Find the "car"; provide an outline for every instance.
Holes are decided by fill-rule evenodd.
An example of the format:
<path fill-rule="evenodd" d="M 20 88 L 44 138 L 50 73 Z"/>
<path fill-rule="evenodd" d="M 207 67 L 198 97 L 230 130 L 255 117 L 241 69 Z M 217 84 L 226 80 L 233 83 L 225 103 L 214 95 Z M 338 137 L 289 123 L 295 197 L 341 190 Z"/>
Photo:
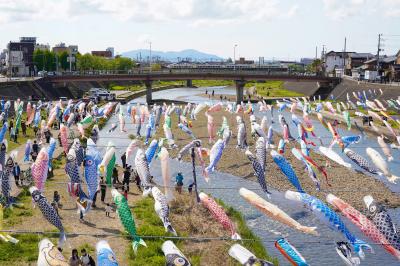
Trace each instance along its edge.
<path fill-rule="evenodd" d="M 38 74 L 39 77 L 43 77 L 47 76 L 47 71 L 46 71 L 42 70 L 44 71 L 39 71 Z"/>

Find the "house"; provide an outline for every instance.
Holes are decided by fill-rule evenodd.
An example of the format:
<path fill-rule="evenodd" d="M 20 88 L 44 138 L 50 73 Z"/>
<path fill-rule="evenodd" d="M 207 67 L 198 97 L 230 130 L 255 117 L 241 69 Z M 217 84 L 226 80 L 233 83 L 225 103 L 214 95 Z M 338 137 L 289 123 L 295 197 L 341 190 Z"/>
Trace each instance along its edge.
<path fill-rule="evenodd" d="M 20 42 L 14 42 L 10 41 L 7 46 L 6 61 L 7 74 L 11 76 L 30 76 L 34 75 L 34 67 L 33 56 L 34 48 L 36 44 L 36 37 L 20 37 Z"/>
<path fill-rule="evenodd" d="M 346 66 L 345 71 L 346 69 L 346 75 L 350 75 L 353 76 L 353 72 L 354 73 L 356 72 L 352 70 L 354 69 L 358 69 L 357 70 L 364 64 L 364 62 L 372 58 L 374 58 L 374 55 L 370 53 L 353 53 L 349 54 L 346 60 Z"/>
<path fill-rule="evenodd" d="M 397 54 L 396 55 L 388 56 L 384 55 L 379 57 L 379 73 L 376 71 L 378 71 L 378 64 L 376 56 L 372 59 L 365 61 L 363 65 L 361 67 L 364 72 L 368 71 L 369 72 L 376 72 L 374 75 L 375 76 L 383 81 L 392 81 L 396 79 L 396 69 L 399 67 L 395 65 L 398 59 Z"/>
<path fill-rule="evenodd" d="M 324 59 L 325 70 L 328 74 L 332 74 L 336 75 L 337 73 L 342 72 L 345 62 L 350 54 L 354 53 L 356 52 L 339 52 L 331 51 L 327 53 L 326 53 L 323 59 Z"/>

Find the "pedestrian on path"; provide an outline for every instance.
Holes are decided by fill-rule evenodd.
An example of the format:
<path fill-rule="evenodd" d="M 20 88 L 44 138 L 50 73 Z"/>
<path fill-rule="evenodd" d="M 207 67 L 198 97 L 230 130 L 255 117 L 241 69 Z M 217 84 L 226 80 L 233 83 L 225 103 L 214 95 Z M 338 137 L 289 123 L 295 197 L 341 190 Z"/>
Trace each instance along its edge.
<path fill-rule="evenodd" d="M 107 203 L 107 206 L 105 208 L 106 217 L 110 217 L 110 214 L 113 210 L 109 203 Z"/>
<path fill-rule="evenodd" d="M 22 121 L 21 126 L 23 136 L 26 137 L 26 129 L 27 129 L 25 121 Z"/>
<path fill-rule="evenodd" d="M 104 177 L 101 177 L 100 186 L 101 198 L 101 202 L 104 204 L 106 193 L 107 185 L 104 181 Z"/>
<path fill-rule="evenodd" d="M 19 182 L 21 170 L 20 167 L 16 161 L 13 168 L 13 173 L 15 180 L 16 186 L 19 186 Z"/>

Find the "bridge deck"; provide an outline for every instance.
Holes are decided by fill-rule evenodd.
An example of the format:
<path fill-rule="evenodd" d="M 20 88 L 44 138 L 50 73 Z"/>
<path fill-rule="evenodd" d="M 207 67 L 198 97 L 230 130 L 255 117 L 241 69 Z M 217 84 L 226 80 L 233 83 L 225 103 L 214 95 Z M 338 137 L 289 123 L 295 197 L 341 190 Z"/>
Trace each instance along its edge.
<path fill-rule="evenodd" d="M 144 81 L 163 80 L 167 81 L 180 80 L 238 80 L 242 81 L 259 80 L 271 80 L 294 81 L 304 81 L 328 83 L 333 82 L 338 82 L 339 78 L 335 78 L 320 76 L 285 74 L 277 74 L 265 72 L 256 72 L 252 71 L 246 72 L 240 71 L 196 72 L 174 72 L 153 72 L 125 74 L 66 74 L 44 78 L 48 81 L 53 82 L 89 81 Z"/>

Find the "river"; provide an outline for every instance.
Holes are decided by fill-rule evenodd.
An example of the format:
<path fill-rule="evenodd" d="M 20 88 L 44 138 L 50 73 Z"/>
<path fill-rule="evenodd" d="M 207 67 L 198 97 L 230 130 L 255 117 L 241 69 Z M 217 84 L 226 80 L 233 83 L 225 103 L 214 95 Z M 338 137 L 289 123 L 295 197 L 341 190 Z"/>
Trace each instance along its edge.
<path fill-rule="evenodd" d="M 310 211 L 284 198 L 283 193 L 273 190 L 270 201 L 278 206 L 303 225 L 318 227 L 319 237 L 306 235 L 268 218 L 246 202 L 237 192 L 240 187 L 260 189 L 257 183 L 224 173 L 216 172 L 211 175 L 211 181 L 207 184 L 201 176 L 200 168 L 197 168 L 198 184 L 199 189 L 221 199 L 227 204 L 240 211 L 243 215 L 247 224 L 257 236 L 261 238 L 269 254 L 278 258 L 281 265 L 290 265 L 274 246 L 274 241 L 283 236 L 287 238 L 299 251 L 305 258 L 310 265 L 344 265 L 335 250 L 335 242 L 345 240 L 343 235 L 330 229 L 328 225 L 323 223 Z M 118 117 L 114 115 L 110 119 L 105 127 L 101 130 L 98 146 L 104 150 L 109 140 L 113 142 L 117 149 L 117 159 L 124 152 L 130 141 L 126 133 L 120 133 L 117 129 L 112 133 L 108 133 L 112 123 L 118 123 Z M 197 102 L 210 101 L 209 99 L 199 96 L 207 88 L 178 88 L 166 91 L 154 92 L 153 99 L 165 99 Z M 399 265 L 398 261 L 379 246 L 373 244 L 375 255 L 366 250 L 366 258 L 361 265 Z M 192 170 L 191 165 L 187 163 L 180 163 L 175 160 L 170 160 L 171 172 L 173 178 L 177 172 L 183 172 L 184 178 L 185 187 L 192 181 Z M 351 148 L 365 157 L 365 146 L 375 147 L 380 153 L 380 148 L 374 138 L 370 137 L 357 144 L 352 145 Z M 151 165 L 151 172 L 157 182 L 161 184 L 161 170 L 159 160 L 154 160 Z M 356 227 L 345 218 L 342 219 L 351 232 L 359 238 L 371 243 Z M 315 133 L 319 136 L 331 136 L 319 122 L 314 121 Z M 220 88 L 208 88 L 208 91 L 214 89 L 220 94 L 235 95 L 234 89 L 220 87 Z M 290 126 L 293 136 L 297 136 L 297 129 L 292 125 L 289 112 L 282 112 Z M 389 165 L 394 174 L 400 175 L 400 165 L 392 161 Z M 389 210 L 396 222 L 400 222 L 400 208 Z M 392 191 L 400 192 L 400 185 L 393 185 L 383 180 Z M 274 112 L 274 128 L 279 131 L 278 112 Z M 129 133 L 136 132 L 136 126 L 128 122 L 126 128 Z M 399 150 L 392 150 L 395 161 L 399 162 L 400 154 Z M 347 132 L 341 129 L 339 134 L 343 135 L 358 134 L 357 132 Z M 143 103 L 146 99 L 142 97 L 132 101 L 132 103 Z M 329 143 L 328 138 L 323 138 L 324 144 Z M 133 164 L 133 155 L 128 163 Z M 144 125 L 141 130 L 144 134 Z M 257 116 L 261 115 L 256 111 Z M 345 157 L 346 161 L 351 162 Z"/>

